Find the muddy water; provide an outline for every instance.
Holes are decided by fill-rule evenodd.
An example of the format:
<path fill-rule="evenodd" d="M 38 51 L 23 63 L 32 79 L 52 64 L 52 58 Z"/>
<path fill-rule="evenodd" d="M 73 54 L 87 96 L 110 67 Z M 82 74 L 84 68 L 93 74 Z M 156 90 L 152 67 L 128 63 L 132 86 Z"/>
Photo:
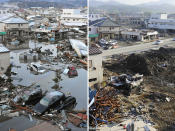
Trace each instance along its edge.
<path fill-rule="evenodd" d="M 47 90 L 50 91 L 55 90 L 50 87 L 52 87 L 56 84 L 55 83 L 53 80 L 56 76 L 56 75 L 55 71 L 48 70 L 48 71 L 43 74 L 36 75 L 27 68 L 29 63 L 31 62 L 26 63 L 20 62 L 19 59 L 19 54 L 28 50 L 17 50 L 15 51 L 11 51 L 10 55 L 11 57 L 11 62 L 14 66 L 12 68 L 12 72 L 16 72 L 18 74 L 16 75 L 12 75 L 13 82 L 11 82 L 15 85 L 29 86 L 33 84 L 35 84 L 40 85 L 43 90 Z M 62 80 L 57 84 L 62 87 L 61 90 L 62 91 L 66 94 L 71 94 L 71 95 L 76 97 L 77 101 L 77 104 L 76 109 L 80 110 L 82 109 L 86 109 L 87 105 L 87 71 L 83 69 L 77 69 L 78 73 L 78 77 L 73 78 L 69 78 L 67 75 L 61 74 L 61 76 Z M 52 57 L 57 55 L 56 45 L 53 45 L 45 43 L 35 43 L 34 41 L 30 41 L 29 43 L 29 47 L 31 48 L 40 47 L 42 46 L 42 49 L 50 49 L 53 53 Z M 66 65 L 62 63 L 54 63 L 51 65 L 45 64 L 41 64 L 45 67 L 49 69 L 60 69 L 63 71 L 67 65 Z"/>

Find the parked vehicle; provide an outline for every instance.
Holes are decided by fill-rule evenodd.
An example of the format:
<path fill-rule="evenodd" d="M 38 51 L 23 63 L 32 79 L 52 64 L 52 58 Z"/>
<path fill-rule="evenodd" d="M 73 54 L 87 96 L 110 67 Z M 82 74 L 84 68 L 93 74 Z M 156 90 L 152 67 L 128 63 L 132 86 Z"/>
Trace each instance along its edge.
<path fill-rule="evenodd" d="M 158 45 L 164 42 L 162 40 L 158 40 L 154 42 L 153 45 Z"/>
<path fill-rule="evenodd" d="M 54 109 L 60 105 L 61 105 L 65 97 L 65 96 L 62 92 L 56 91 L 52 91 L 54 92 L 50 92 L 46 94 L 46 96 L 41 99 L 33 108 L 34 112 L 38 114 L 38 115 L 42 115 L 43 114 L 47 111 L 50 111 L 50 109 Z"/>
<path fill-rule="evenodd" d="M 175 41 L 175 39 L 174 37 L 172 41 Z"/>
<path fill-rule="evenodd" d="M 118 43 L 117 40 L 110 40 L 108 43 L 112 45 L 116 45 Z"/>
<path fill-rule="evenodd" d="M 24 91 L 24 93 L 21 98 L 22 98 L 23 104 L 23 105 L 34 104 L 38 103 L 41 98 L 43 97 L 42 93 L 42 89 L 38 86 L 37 86 L 33 88 L 30 88 L 30 90 Z"/>
<path fill-rule="evenodd" d="M 36 63 L 32 62 L 30 65 L 30 69 L 33 71 L 40 73 L 43 73 L 47 70 L 38 63 Z"/>

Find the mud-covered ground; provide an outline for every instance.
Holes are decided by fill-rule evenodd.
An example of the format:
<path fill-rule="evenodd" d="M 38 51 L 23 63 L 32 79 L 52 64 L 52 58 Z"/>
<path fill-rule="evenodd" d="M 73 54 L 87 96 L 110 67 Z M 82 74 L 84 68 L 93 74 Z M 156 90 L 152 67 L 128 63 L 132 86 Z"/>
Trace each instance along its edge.
<path fill-rule="evenodd" d="M 144 79 L 143 83 L 139 86 L 132 89 L 130 96 L 126 97 L 120 94 L 119 96 L 121 105 L 121 111 L 120 113 L 128 117 L 130 117 L 132 113 L 136 116 L 140 116 L 144 119 L 150 122 L 149 123 L 160 131 L 175 130 L 175 48 L 161 48 L 158 50 L 154 50 L 137 54 L 132 54 L 127 56 L 123 55 L 119 55 L 113 56 L 108 61 L 104 61 L 104 79 L 107 78 L 125 73 L 126 74 L 134 74 L 138 73 L 144 75 Z"/>

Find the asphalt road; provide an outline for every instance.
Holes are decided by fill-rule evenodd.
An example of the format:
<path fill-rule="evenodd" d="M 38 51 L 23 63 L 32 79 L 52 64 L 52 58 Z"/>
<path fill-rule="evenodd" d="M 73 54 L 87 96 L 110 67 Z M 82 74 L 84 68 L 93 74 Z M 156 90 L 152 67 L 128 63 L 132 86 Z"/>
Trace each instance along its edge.
<path fill-rule="evenodd" d="M 154 42 L 139 44 L 140 45 L 136 45 L 125 47 L 120 47 L 115 49 L 103 50 L 103 53 L 99 55 L 102 57 L 111 56 L 111 55 L 120 54 L 126 54 L 137 53 L 150 50 L 151 49 L 159 49 L 161 47 L 175 47 L 175 41 L 172 41 L 173 38 L 168 38 L 170 39 L 165 39 L 162 41 L 164 42 L 158 45 L 155 45 L 153 44 Z"/>

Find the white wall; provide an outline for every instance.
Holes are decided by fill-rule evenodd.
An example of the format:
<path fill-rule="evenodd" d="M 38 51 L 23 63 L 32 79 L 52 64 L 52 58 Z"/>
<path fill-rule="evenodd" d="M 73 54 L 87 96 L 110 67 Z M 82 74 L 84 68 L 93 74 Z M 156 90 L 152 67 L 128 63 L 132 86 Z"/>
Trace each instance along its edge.
<path fill-rule="evenodd" d="M 90 54 L 89 59 L 90 60 L 92 60 L 92 67 L 90 68 L 89 69 L 89 79 L 97 78 L 97 80 L 92 82 L 89 82 L 89 86 L 91 86 L 97 83 L 99 83 L 103 82 L 103 72 L 102 61 L 102 57 L 99 55 L 93 55 L 91 56 Z M 95 67 L 96 68 L 94 71 L 93 67 Z"/>
<path fill-rule="evenodd" d="M 6 72 L 6 71 L 10 64 L 10 53 L 8 52 L 6 53 L 0 53 L 0 75 Z M 1 68 L 2 66 L 4 69 L 3 71 Z"/>
<path fill-rule="evenodd" d="M 28 23 L 26 24 L 5 24 L 5 28 L 7 29 L 18 28 L 25 29 L 29 28 L 29 24 Z"/>

